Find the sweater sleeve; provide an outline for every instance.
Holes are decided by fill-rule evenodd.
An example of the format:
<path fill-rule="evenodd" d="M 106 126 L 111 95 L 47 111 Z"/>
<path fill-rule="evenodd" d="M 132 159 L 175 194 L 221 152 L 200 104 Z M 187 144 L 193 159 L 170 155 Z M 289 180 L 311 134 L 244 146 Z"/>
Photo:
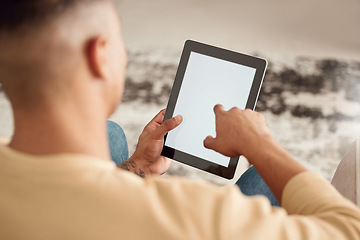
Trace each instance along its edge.
<path fill-rule="evenodd" d="M 343 197 L 327 182 L 317 174 L 309 172 L 305 172 L 298 175 L 289 181 L 284 190 L 282 198 L 282 208 L 273 207 L 262 197 L 252 197 L 241 200 L 240 194 L 233 192 L 228 195 L 224 204 L 224 210 L 222 214 L 222 219 L 224 223 L 222 227 L 222 239 L 234 239 L 238 238 L 251 239 L 290 239 L 294 240 L 301 239 L 335 239 L 339 240 L 346 239 L 360 239 L 360 211 L 355 205 Z"/>

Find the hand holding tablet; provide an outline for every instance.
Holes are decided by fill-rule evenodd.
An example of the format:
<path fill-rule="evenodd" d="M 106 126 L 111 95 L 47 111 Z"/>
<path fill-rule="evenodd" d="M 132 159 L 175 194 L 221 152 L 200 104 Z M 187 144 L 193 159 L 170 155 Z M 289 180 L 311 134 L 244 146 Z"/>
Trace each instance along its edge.
<path fill-rule="evenodd" d="M 236 107 L 243 109 L 247 108 L 254 109 L 258 96 L 267 64 L 266 60 L 191 41 L 187 41 L 185 45 L 165 115 L 164 120 L 180 114 L 183 118 L 183 122 L 179 127 L 168 133 L 165 137 L 164 146 L 162 155 L 186 164 L 220 176 L 229 179 L 233 178 L 239 157 L 235 157 L 231 158 L 204 147 L 203 143 L 205 138 L 210 135 L 215 136 L 215 117 L 213 109 L 216 104 L 222 104 L 226 110 Z"/>

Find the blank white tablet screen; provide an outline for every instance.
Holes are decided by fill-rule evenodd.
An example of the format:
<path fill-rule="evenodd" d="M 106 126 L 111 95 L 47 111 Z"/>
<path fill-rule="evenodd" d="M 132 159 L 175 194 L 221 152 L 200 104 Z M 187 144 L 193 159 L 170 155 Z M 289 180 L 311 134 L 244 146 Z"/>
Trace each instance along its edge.
<path fill-rule="evenodd" d="M 182 115 L 184 121 L 179 127 L 168 133 L 165 144 L 167 146 L 183 152 L 226 167 L 229 165 L 230 158 L 208 149 L 203 146 L 204 139 L 209 135 L 215 136 L 215 116 L 213 112 L 213 107 L 217 104 L 221 104 L 228 110 L 234 107 L 245 109 L 255 75 L 256 69 L 238 64 L 197 53 L 191 52 L 183 80 L 174 111 L 173 116 Z"/>

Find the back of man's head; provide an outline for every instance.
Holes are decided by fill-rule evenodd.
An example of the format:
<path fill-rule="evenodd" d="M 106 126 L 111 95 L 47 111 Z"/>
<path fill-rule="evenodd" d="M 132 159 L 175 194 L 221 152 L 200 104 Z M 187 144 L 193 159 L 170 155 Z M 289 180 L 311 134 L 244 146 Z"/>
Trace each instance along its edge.
<path fill-rule="evenodd" d="M 13 32 L 22 28 L 38 27 L 40 25 L 44 25 L 53 20 L 59 17 L 72 9 L 77 5 L 82 4 L 88 4 L 97 1 L 102 1 L 100 0 L 2 0 L 2 6 L 0 9 L 0 29 L 3 33 L 3 31 Z"/>
<path fill-rule="evenodd" d="M 52 99 L 56 98 L 56 93 L 61 94 L 67 91 L 75 83 L 71 82 L 74 78 L 85 77 L 93 72 L 93 63 L 91 57 L 96 57 L 97 52 L 89 58 L 87 44 L 100 36 L 104 36 L 106 41 L 119 40 L 115 35 L 120 35 L 119 26 L 110 0 L 5 0 L 1 2 L 0 15 L 0 81 L 14 108 L 24 108 L 34 106 L 46 100 L 47 95 L 51 95 Z"/>

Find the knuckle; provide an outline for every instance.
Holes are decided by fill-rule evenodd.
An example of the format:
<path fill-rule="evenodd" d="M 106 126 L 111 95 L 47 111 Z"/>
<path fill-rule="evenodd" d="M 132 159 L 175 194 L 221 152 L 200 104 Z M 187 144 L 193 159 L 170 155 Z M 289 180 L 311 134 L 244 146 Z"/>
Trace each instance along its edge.
<path fill-rule="evenodd" d="M 254 114 L 255 112 L 253 110 L 249 109 L 245 109 L 244 111 L 244 115 L 248 117 L 255 116 Z"/>
<path fill-rule="evenodd" d="M 229 110 L 232 112 L 235 112 L 241 110 L 237 107 L 233 107 Z"/>

